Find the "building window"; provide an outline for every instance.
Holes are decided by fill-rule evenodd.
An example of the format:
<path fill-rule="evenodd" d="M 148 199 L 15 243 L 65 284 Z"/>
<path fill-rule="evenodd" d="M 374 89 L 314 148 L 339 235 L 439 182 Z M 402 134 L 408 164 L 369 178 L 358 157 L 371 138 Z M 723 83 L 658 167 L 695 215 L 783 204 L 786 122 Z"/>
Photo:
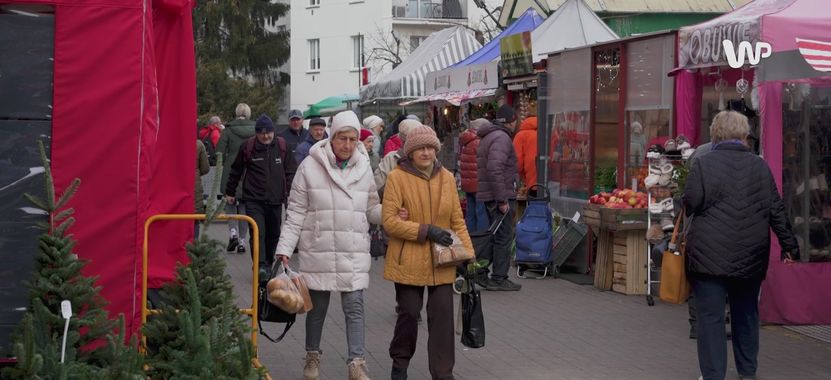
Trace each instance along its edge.
<path fill-rule="evenodd" d="M 353 68 L 363 68 L 365 62 L 364 49 L 364 39 L 362 35 L 351 36 L 352 41 L 353 53 Z"/>
<path fill-rule="evenodd" d="M 320 70 L 320 43 L 319 39 L 311 39 L 307 41 L 309 42 L 310 62 L 309 70 L 315 71 Z"/>
<path fill-rule="evenodd" d="M 310 0 L 310 1 L 309 5 L 312 6 L 320 6 L 320 0 Z"/>
<path fill-rule="evenodd" d="M 285 25 L 281 25 L 277 26 L 277 30 L 280 34 L 281 33 L 287 32 L 287 26 Z"/>
<path fill-rule="evenodd" d="M 426 40 L 427 36 L 410 36 L 410 50 L 411 52 L 416 50 L 424 40 Z"/>

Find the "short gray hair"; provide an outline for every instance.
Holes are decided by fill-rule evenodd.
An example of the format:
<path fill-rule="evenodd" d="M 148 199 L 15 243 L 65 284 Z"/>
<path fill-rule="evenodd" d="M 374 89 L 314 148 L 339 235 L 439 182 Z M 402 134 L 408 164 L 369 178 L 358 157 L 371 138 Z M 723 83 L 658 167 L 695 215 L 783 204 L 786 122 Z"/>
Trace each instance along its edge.
<path fill-rule="evenodd" d="M 719 112 L 714 118 L 710 128 L 711 141 L 715 144 L 723 141 L 732 140 L 740 140 L 745 141 L 749 134 L 749 125 L 747 117 L 740 113 L 735 111 L 728 110 Z"/>
<path fill-rule="evenodd" d="M 239 118 L 250 119 L 251 115 L 251 111 L 250 106 L 244 103 L 241 103 L 236 106 L 235 114 L 237 118 Z"/>
<path fill-rule="evenodd" d="M 209 125 L 220 124 L 221 124 L 221 120 L 220 117 L 216 116 L 212 116 L 209 120 Z"/>

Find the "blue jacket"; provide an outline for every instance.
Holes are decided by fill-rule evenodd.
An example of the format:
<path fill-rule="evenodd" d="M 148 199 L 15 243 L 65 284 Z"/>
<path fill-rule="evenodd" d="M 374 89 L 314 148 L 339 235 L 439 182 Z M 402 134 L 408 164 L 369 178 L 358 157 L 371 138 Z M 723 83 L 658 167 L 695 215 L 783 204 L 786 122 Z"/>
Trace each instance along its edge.
<path fill-rule="evenodd" d="M 316 143 L 321 140 L 314 140 L 311 134 L 307 133 L 308 136 L 307 139 L 298 145 L 294 153 L 296 162 L 299 165 L 303 160 L 305 158 L 309 155 L 310 148 Z M 328 138 L 328 134 L 325 133 L 322 140 Z"/>

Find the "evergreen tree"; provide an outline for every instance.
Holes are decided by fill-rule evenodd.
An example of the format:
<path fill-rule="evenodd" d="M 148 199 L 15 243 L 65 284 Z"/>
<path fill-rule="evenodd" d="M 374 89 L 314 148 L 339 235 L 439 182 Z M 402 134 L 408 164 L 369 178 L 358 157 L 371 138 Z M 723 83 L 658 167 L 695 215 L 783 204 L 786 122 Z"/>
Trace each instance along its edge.
<path fill-rule="evenodd" d="M 289 35 L 287 31 L 271 31 L 266 26 L 273 26 L 277 19 L 286 16 L 288 5 L 271 1 L 253 0 L 224 1 L 220 0 L 207 0 L 198 2 L 193 14 L 193 23 L 197 64 L 197 90 L 198 112 L 203 118 L 213 114 L 224 115 L 226 119 L 231 117 L 236 103 L 246 101 L 257 114 L 264 112 L 275 116 L 278 106 L 284 95 L 283 88 L 289 84 L 289 74 L 277 71 L 289 58 Z"/>
<path fill-rule="evenodd" d="M 14 349 L 18 362 L 16 367 L 3 372 L 4 377 L 25 379 L 36 378 L 52 378 L 56 379 L 102 377 L 101 369 L 113 366 L 116 351 L 120 360 L 132 357 L 132 366 L 115 365 L 119 367 L 116 378 L 128 378 L 141 375 L 141 360 L 134 345 L 126 348 L 123 343 L 123 326 L 119 341 L 111 339 L 116 323 L 109 319 L 104 307 L 107 303 L 100 294 L 100 287 L 95 287 L 95 278 L 86 277 L 81 273 L 87 261 L 79 259 L 73 251 L 76 242 L 67 232 L 74 222 L 73 209 L 65 207 L 80 185 L 80 180 L 76 178 L 57 198 L 51 169 L 43 144 L 39 142 L 40 152 L 45 171 L 45 199 L 26 194 L 27 199 L 48 214 L 48 222 L 41 224 L 47 231 L 39 237 L 39 247 L 31 279 L 25 283 L 29 290 L 30 304 L 21 324 L 20 330 L 14 338 Z M 66 337 L 66 360 L 62 364 L 60 358 L 65 323 L 61 311 L 61 303 L 64 299 L 70 301 L 73 311 Z"/>
<path fill-rule="evenodd" d="M 255 379 L 263 376 L 264 369 L 256 370 L 252 367 L 253 347 L 246 335 L 251 332 L 234 302 L 233 289 L 230 277 L 225 272 L 225 264 L 222 254 L 224 247 L 220 242 L 207 237 L 204 233 L 222 209 L 222 203 L 214 201 L 219 181 L 217 180 L 206 208 L 206 219 L 201 228 L 202 235 L 186 246 L 191 264 L 177 267 L 177 280 L 166 284 L 161 291 L 162 304 L 154 306 L 162 312 L 149 319 L 142 329 L 147 341 L 147 360 L 150 378 L 158 379 L 198 379 L 202 378 Z M 217 168 L 221 168 L 222 163 L 218 161 Z"/>

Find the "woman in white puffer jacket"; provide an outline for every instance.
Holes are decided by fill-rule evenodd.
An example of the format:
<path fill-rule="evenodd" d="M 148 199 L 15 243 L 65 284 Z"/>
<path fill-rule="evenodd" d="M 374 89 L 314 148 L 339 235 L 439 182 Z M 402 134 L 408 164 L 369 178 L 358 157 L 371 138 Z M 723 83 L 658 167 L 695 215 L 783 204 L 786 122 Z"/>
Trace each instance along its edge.
<path fill-rule="evenodd" d="M 304 379 L 318 379 L 321 353 L 320 343 L 331 291 L 341 292 L 343 310 L 346 320 L 348 351 L 348 379 L 368 380 L 364 354 L 364 333 L 365 328 L 363 292 L 369 285 L 369 271 L 371 266 L 369 223 L 380 224 L 381 207 L 367 152 L 359 140 L 360 122 L 353 111 L 344 111 L 334 116 L 330 138 L 317 143 L 310 149 L 308 157 L 300 165 L 294 178 L 287 207 L 287 218 L 283 226 L 275 255 L 285 263 L 297 246 L 299 258 L 299 269 L 305 278 L 312 298 L 313 308 L 306 317 L 306 364 L 304 370 Z"/>

